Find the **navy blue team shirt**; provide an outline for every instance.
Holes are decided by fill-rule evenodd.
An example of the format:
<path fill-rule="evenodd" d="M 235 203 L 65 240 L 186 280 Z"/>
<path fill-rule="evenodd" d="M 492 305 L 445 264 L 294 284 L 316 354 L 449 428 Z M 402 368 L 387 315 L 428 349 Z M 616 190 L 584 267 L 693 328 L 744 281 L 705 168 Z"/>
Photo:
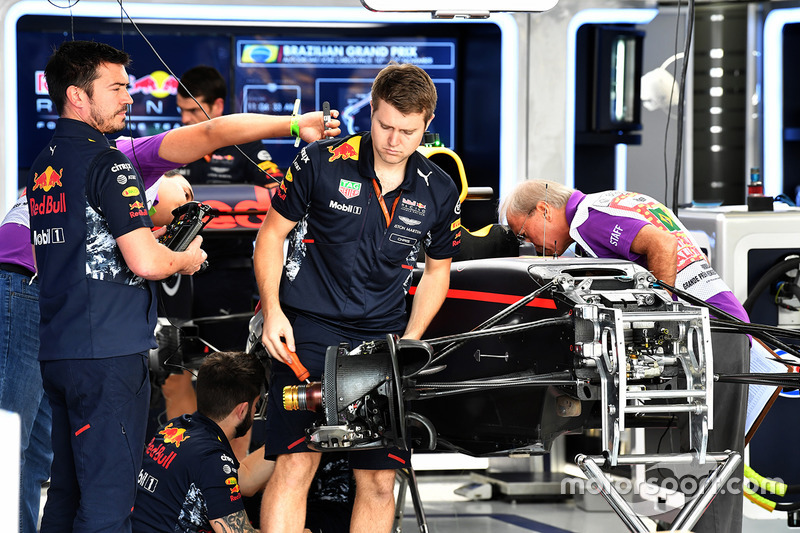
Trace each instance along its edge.
<path fill-rule="evenodd" d="M 400 186 L 383 197 L 373 166 L 374 158 L 370 133 L 361 133 L 341 139 L 324 140 L 313 143 L 302 149 L 287 172 L 272 202 L 272 208 L 289 220 L 299 222 L 289 235 L 289 252 L 281 280 L 280 299 L 285 309 L 314 317 L 339 329 L 376 333 L 403 330 L 407 321 L 405 299 L 411 285 L 412 275 L 421 247 L 433 260 L 453 257 L 460 248 L 460 206 L 457 189 L 451 177 L 421 154 L 414 152 L 408 159 L 405 177 Z"/>
<path fill-rule="evenodd" d="M 141 227 L 153 228 L 147 212 L 144 185 L 129 159 L 110 144 L 104 135 L 84 122 L 60 117 L 50 143 L 34 161 L 27 183 L 32 241 L 35 247 L 40 282 L 40 360 L 105 358 L 140 353 L 156 346 L 153 333 L 157 319 L 155 285 L 135 275 L 126 265 L 115 239 Z"/>
<path fill-rule="evenodd" d="M 238 484 L 238 472 L 239 464 L 224 433 L 216 423 L 199 412 L 172 419 L 146 446 L 141 470 L 138 477 L 138 490 L 132 519 L 133 531 L 140 533 L 160 532 L 167 533 L 192 533 L 213 531 L 209 521 L 245 510 Z"/>

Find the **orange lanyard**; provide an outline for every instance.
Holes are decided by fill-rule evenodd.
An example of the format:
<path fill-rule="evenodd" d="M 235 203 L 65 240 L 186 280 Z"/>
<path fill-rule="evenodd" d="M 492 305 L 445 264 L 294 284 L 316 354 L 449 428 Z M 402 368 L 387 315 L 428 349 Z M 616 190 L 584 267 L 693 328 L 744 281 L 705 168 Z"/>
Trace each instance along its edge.
<path fill-rule="evenodd" d="M 398 193 L 398 195 L 393 203 L 391 214 L 389 212 L 383 198 L 380 188 L 376 179 L 373 179 L 373 185 L 380 205 L 386 220 L 387 229 L 390 225 L 392 219 L 394 215 L 395 209 L 400 199 L 402 193 Z"/>

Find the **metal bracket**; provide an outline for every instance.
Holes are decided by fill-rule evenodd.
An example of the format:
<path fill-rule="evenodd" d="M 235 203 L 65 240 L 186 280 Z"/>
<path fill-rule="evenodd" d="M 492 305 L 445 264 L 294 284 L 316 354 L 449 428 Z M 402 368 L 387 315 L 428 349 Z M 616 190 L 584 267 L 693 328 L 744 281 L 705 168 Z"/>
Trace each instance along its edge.
<path fill-rule="evenodd" d="M 717 466 L 705 479 L 697 491 L 696 496 L 685 505 L 673 522 L 670 531 L 689 530 L 696 524 L 709 504 L 731 476 L 741 460 L 740 453 L 729 451 L 719 454 L 706 454 L 706 459 L 717 460 Z M 608 462 L 604 456 L 589 456 L 581 454 L 576 457 L 575 461 L 588 478 L 595 483 L 603 497 L 631 531 L 635 533 L 648 533 L 650 530 L 605 475 L 600 467 Z M 700 458 L 697 453 L 687 454 L 641 455 L 621 456 L 617 458 L 617 464 L 650 464 L 661 463 L 690 464 Z"/>

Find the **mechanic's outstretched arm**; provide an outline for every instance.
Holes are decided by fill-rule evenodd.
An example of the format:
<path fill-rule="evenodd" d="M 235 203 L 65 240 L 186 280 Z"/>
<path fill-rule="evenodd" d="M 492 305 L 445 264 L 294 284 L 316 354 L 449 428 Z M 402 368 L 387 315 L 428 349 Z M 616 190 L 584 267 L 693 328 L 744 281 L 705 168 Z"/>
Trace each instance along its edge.
<path fill-rule="evenodd" d="M 159 280 L 164 279 L 176 273 L 191 275 L 198 271 L 208 255 L 201 249 L 202 237 L 197 235 L 184 252 L 176 252 L 159 243 L 150 228 L 140 227 L 115 239 L 126 263 L 133 273 L 145 279 L 152 280 Z"/>
<path fill-rule="evenodd" d="M 232 145 L 246 143 L 268 138 L 291 136 L 291 115 L 266 115 L 254 113 L 240 113 L 218 117 L 195 124 L 170 130 L 164 137 L 158 153 L 160 157 L 177 163 L 186 164 L 193 162 L 220 148 Z M 327 137 L 333 137 L 340 133 L 337 109 L 331 111 L 330 129 L 325 130 L 322 111 L 317 111 L 298 115 L 298 123 L 300 138 L 309 143 Z"/>
<path fill-rule="evenodd" d="M 240 491 L 243 496 L 251 497 L 259 491 L 263 490 L 275 467 L 275 461 L 265 459 L 265 447 L 262 446 L 249 454 L 240 461 L 240 465 L 238 473 L 238 478 Z"/>
<path fill-rule="evenodd" d="M 297 223 L 283 217 L 274 209 L 270 209 L 257 235 L 254 253 L 254 265 L 255 275 L 259 290 L 263 317 L 262 342 L 269 355 L 289 365 L 291 359 L 281 341 L 281 336 L 285 339 L 288 349 L 294 352 L 295 348 L 292 326 L 280 307 L 279 289 L 284 259 L 283 247 L 285 238 Z"/>
<path fill-rule="evenodd" d="M 678 243 L 675 236 L 652 225 L 648 224 L 642 228 L 631 243 L 631 251 L 646 257 L 648 268 L 656 278 L 674 286 L 677 272 L 677 251 Z"/>
<path fill-rule="evenodd" d="M 402 338 L 420 339 L 444 301 L 449 287 L 451 258 L 438 260 L 426 255 L 425 269 L 418 285 L 413 300 L 410 318 Z"/>

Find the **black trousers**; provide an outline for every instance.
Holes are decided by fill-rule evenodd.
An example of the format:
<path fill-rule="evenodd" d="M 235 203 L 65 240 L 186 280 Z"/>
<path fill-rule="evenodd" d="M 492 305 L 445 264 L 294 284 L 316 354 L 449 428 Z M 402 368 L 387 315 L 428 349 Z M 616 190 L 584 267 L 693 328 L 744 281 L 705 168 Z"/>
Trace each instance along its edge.
<path fill-rule="evenodd" d="M 737 451 L 742 456 L 742 460 L 723 489 L 716 497 L 692 530 L 696 533 L 738 533 L 742 531 L 744 464 L 744 445 L 748 386 L 739 384 L 716 383 L 714 393 L 714 429 L 709 432 L 708 448 L 709 452 L 719 452 L 727 450 Z M 749 338 L 743 334 L 716 333 L 712 334 L 712 348 L 714 356 L 714 374 L 721 374 L 750 372 Z"/>
<path fill-rule="evenodd" d="M 742 529 L 744 465 L 743 457 L 748 389 L 746 385 L 723 383 L 716 382 L 714 386 L 713 408 L 714 412 L 714 429 L 709 432 L 707 448 L 709 453 L 717 453 L 729 450 L 739 452 L 743 459 L 694 527 L 690 528 L 694 533 L 740 533 Z M 712 336 L 712 351 L 714 359 L 714 374 L 744 373 L 749 371 L 749 339 L 746 335 L 714 332 Z M 689 451 L 688 416 L 679 417 L 678 428 L 680 432 L 680 451 Z M 689 475 L 700 478 L 705 472 L 693 472 Z M 662 447 L 661 451 L 679 451 Z M 709 469 L 716 465 L 709 464 Z"/>

